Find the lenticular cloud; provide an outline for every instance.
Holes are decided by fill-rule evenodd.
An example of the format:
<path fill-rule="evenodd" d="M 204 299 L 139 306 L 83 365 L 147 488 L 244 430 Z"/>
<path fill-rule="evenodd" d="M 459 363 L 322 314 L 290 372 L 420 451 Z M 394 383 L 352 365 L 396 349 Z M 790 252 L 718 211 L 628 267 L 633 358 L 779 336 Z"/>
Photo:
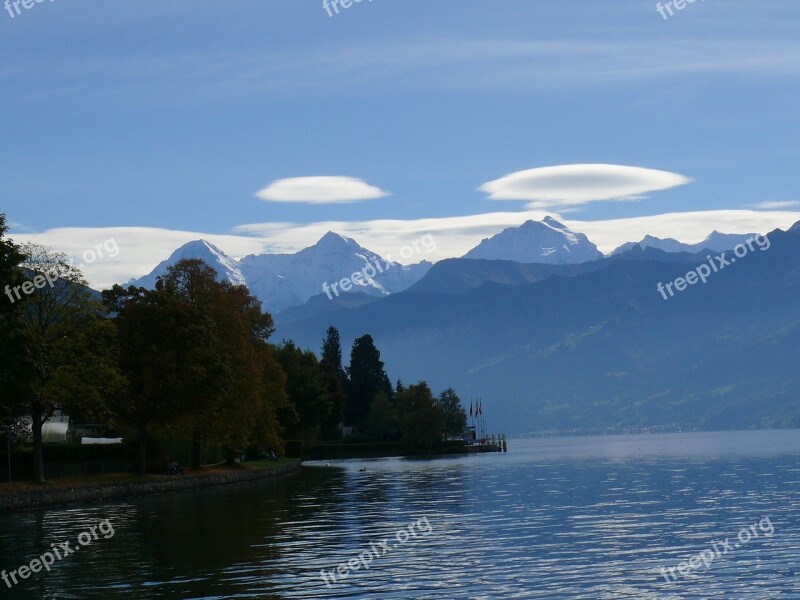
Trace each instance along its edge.
<path fill-rule="evenodd" d="M 385 197 L 388 193 L 357 178 L 341 176 L 313 176 L 282 179 L 273 182 L 267 187 L 256 193 L 257 197 L 265 201 L 278 202 L 291 202 L 315 204 L 329 204 L 354 202 Z"/>
<path fill-rule="evenodd" d="M 578 205 L 601 200 L 631 200 L 650 192 L 664 190 L 689 183 L 691 179 L 679 174 L 666 171 L 629 166 L 600 164 L 576 164 L 537 168 L 516 172 L 484 184 L 478 189 L 488 193 L 491 200 L 526 200 L 531 202 L 530 208 Z"/>

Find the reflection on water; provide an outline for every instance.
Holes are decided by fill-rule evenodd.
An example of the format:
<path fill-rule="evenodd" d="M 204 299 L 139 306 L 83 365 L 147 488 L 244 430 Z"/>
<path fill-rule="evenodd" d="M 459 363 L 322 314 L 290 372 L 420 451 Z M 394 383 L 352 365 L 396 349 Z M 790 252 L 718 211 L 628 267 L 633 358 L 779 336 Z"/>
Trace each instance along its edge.
<path fill-rule="evenodd" d="M 53 542 L 72 540 L 105 518 L 112 521 L 115 537 L 98 540 L 10 591 L 0 581 L 0 597 L 23 598 L 263 598 L 800 598 L 799 478 L 800 468 L 800 431 L 511 441 L 510 453 L 425 460 L 359 460 L 310 465 L 295 479 L 84 507 L 0 516 L 0 569 L 13 570 L 45 552 Z M 673 567 L 768 515 L 775 527 L 774 537 L 757 539 L 670 585 L 660 576 L 660 567 Z M 395 533 L 426 516 L 433 532 L 406 542 L 328 588 L 320 576 L 384 540 L 395 542 Z"/>

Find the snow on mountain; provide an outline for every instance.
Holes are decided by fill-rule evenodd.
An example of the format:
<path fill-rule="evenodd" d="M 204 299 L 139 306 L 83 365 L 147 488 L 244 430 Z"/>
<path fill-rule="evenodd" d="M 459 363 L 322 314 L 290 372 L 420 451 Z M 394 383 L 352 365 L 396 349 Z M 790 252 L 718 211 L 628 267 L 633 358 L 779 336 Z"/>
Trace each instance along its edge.
<path fill-rule="evenodd" d="M 528 220 L 519 227 L 506 229 L 491 238 L 485 239 L 477 246 L 465 254 L 463 258 L 494 260 L 508 260 L 522 263 L 575 264 L 601 259 L 603 255 L 591 241 L 583 234 L 574 232 L 550 216 L 541 221 Z"/>
<path fill-rule="evenodd" d="M 158 264 L 149 275 L 136 279 L 131 279 L 128 284 L 153 289 L 157 278 L 166 274 L 168 267 L 184 259 L 200 259 L 216 270 L 220 281 L 227 280 L 235 285 L 246 285 L 245 277 L 240 270 L 236 261 L 210 242 L 203 240 L 196 240 L 183 245 L 172 253 L 168 259 Z"/>
<path fill-rule="evenodd" d="M 674 253 L 685 252 L 694 254 L 706 250 L 710 250 L 714 252 L 721 252 L 731 250 L 737 245 L 744 242 L 748 239 L 759 235 L 754 233 L 746 234 L 726 234 L 714 231 L 706 238 L 697 244 L 686 244 L 671 238 L 662 239 L 647 235 L 639 242 L 629 242 L 616 249 L 610 254 L 614 255 L 626 252 L 636 246 L 643 248 L 652 247 L 668 253 Z"/>
<path fill-rule="evenodd" d="M 329 231 L 315 245 L 293 254 L 273 254 L 251 255 L 243 258 L 239 264 L 250 285 L 251 291 L 275 311 L 305 303 L 313 296 L 324 293 L 323 284 L 330 286 L 365 269 L 367 276 L 352 282 L 352 290 L 375 296 L 382 296 L 405 290 L 425 275 L 432 265 L 425 261 L 409 266 L 387 261 L 378 255 L 362 247 L 354 240 Z M 276 287 L 268 285 L 268 276 L 276 276 L 282 279 L 283 285 Z M 338 289 L 329 292 L 332 297 L 341 293 Z"/>
<path fill-rule="evenodd" d="M 386 260 L 361 246 L 353 240 L 329 231 L 314 245 L 293 254 L 271 254 L 249 255 L 238 261 L 228 256 L 218 248 L 203 240 L 191 242 L 178 249 L 165 261 L 161 263 L 148 275 L 136 280 L 131 280 L 130 284 L 154 288 L 157 277 L 166 273 L 167 267 L 182 259 L 193 258 L 202 259 L 216 270 L 221 280 L 226 279 L 235 284 L 247 285 L 251 293 L 260 299 L 267 310 L 276 313 L 289 307 L 302 305 L 314 296 L 324 293 L 323 284 L 332 285 L 365 269 L 368 276 L 352 282 L 352 292 L 360 292 L 375 296 L 382 296 L 405 290 L 424 276 L 433 264 L 425 261 L 407 266 Z M 373 269 L 366 269 L 366 265 L 372 265 Z"/>

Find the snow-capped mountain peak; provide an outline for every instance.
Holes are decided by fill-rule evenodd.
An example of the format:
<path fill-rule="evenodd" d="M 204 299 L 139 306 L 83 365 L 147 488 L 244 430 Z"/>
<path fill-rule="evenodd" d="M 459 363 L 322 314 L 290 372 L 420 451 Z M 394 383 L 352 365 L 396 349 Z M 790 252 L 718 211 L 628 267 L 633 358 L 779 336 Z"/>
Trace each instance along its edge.
<path fill-rule="evenodd" d="M 212 244 L 204 240 L 190 242 L 179 248 L 148 275 L 137 280 L 131 280 L 131 284 L 151 288 L 155 286 L 157 277 L 166 273 L 168 267 L 183 259 L 192 258 L 201 259 L 216 270 L 220 280 L 226 279 L 232 283 L 246 285 L 252 293 L 262 301 L 265 309 L 275 313 L 289 307 L 302 305 L 313 296 L 324 293 L 324 284 L 331 285 L 362 271 L 368 265 L 373 265 L 374 276 L 368 276 L 352 281 L 352 291 L 380 296 L 405 290 L 425 275 L 432 265 L 427 262 L 406 266 L 390 262 L 360 245 L 354 240 L 333 232 L 327 232 L 316 244 L 292 254 L 269 254 L 249 255 L 237 261 Z"/>
<path fill-rule="evenodd" d="M 518 227 L 506 229 L 491 238 L 485 239 L 477 246 L 467 253 L 464 258 L 492 260 L 508 260 L 525 263 L 570 264 L 594 261 L 603 256 L 594 244 L 583 234 L 575 232 L 554 218 L 549 216 L 540 221 L 529 220 Z"/>
<path fill-rule="evenodd" d="M 166 274 L 167 268 L 184 259 L 200 259 L 217 271 L 219 281 L 226 280 L 235 285 L 246 285 L 246 280 L 239 267 L 237 261 L 229 256 L 216 246 L 208 241 L 201 239 L 189 242 L 175 250 L 170 257 L 156 266 L 151 273 L 143 277 L 131 280 L 128 284 L 149 288 L 154 288 L 157 278 Z"/>

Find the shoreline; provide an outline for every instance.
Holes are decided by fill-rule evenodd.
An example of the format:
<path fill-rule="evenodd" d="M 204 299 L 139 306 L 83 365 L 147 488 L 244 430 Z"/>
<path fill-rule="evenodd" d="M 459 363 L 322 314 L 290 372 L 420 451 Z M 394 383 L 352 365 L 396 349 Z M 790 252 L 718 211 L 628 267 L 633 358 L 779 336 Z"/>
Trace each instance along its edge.
<path fill-rule="evenodd" d="M 299 473 L 302 467 L 302 462 L 298 459 L 289 463 L 271 467 L 245 467 L 225 472 L 216 471 L 205 474 L 192 474 L 181 476 L 156 476 L 143 480 L 127 482 L 94 484 L 90 483 L 6 492 L 0 491 L 0 512 L 4 513 L 9 512 L 31 510 L 87 502 L 102 502 L 156 495 L 173 492 L 205 489 L 280 478 Z M 54 480 L 50 483 L 59 484 L 58 480 Z"/>

